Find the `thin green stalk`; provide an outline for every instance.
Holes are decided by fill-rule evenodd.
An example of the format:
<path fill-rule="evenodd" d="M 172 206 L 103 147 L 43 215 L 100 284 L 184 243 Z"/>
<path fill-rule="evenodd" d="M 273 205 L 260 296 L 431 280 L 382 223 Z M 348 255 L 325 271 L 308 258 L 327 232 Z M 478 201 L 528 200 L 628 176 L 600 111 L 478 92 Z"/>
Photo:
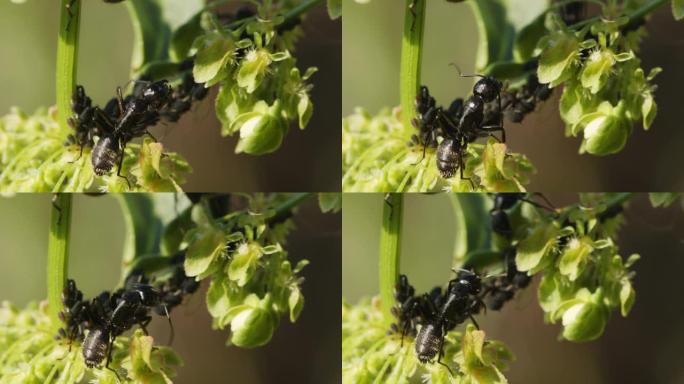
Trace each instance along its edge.
<path fill-rule="evenodd" d="M 412 118 L 416 115 L 415 106 L 415 98 L 420 86 L 421 76 L 422 50 L 424 27 L 426 0 L 406 0 L 406 5 L 404 25 L 404 30 L 402 43 L 400 77 L 400 102 L 402 113 L 402 120 L 405 126 L 410 126 Z"/>
<path fill-rule="evenodd" d="M 55 194 L 52 205 L 48 247 L 47 280 L 49 311 L 52 323 L 55 327 L 59 327 L 60 321 L 58 315 L 63 306 L 61 297 L 65 286 L 68 267 L 69 241 L 71 217 L 71 212 L 72 194 Z"/>
<path fill-rule="evenodd" d="M 398 278 L 401 248 L 401 233 L 403 214 L 403 194 L 392 193 L 387 195 L 383 204 L 382 228 L 380 242 L 379 269 L 379 277 L 381 304 L 388 327 L 392 320 L 391 309 L 395 303 L 394 294 L 394 289 Z"/>
<path fill-rule="evenodd" d="M 670 2 L 672 0 L 654 0 L 645 4 L 641 7 L 628 15 L 629 20 L 628 25 L 624 27 L 635 25 L 640 22 L 648 15 L 654 11 L 658 8 Z M 595 17 L 580 22 L 571 26 L 571 28 L 575 30 L 579 30 L 587 25 L 588 25 L 600 20 L 600 17 Z"/>
<path fill-rule="evenodd" d="M 69 11 L 67 7 L 71 1 L 69 0 L 60 0 L 60 22 L 58 40 L 56 70 L 56 101 L 59 114 L 59 121 L 62 129 L 68 129 L 68 125 L 67 120 L 70 115 L 71 107 L 71 99 L 75 89 L 76 83 L 78 50 L 79 42 L 81 0 L 74 1 Z"/>
<path fill-rule="evenodd" d="M 277 222 L 291 215 L 291 211 L 296 207 L 314 195 L 314 193 L 295 193 L 290 195 L 290 198 L 278 206 L 275 210 L 275 214 L 268 220 L 271 222 Z"/>
<path fill-rule="evenodd" d="M 283 15 L 284 19 L 283 24 L 287 24 L 313 8 L 318 5 L 323 3 L 324 0 L 307 0 L 291 9 Z M 242 19 L 233 22 L 227 25 L 225 29 L 228 30 L 234 30 L 247 23 L 256 19 L 256 15 L 251 17 Z"/>

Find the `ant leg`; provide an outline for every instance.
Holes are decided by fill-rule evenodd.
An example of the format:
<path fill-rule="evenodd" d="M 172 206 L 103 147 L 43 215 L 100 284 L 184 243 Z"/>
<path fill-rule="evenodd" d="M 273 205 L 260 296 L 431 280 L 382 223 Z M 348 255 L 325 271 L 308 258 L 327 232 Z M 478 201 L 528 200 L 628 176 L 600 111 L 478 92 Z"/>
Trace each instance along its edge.
<path fill-rule="evenodd" d="M 123 115 L 124 111 L 123 102 L 123 96 L 122 89 L 121 87 L 117 87 L 117 100 L 119 108 L 120 115 Z"/>
<path fill-rule="evenodd" d="M 131 185 L 127 177 L 121 175 L 122 166 L 124 157 L 124 150 L 122 149 L 120 158 L 117 171 L 117 176 L 126 180 L 127 184 L 129 189 L 132 189 Z"/>
<path fill-rule="evenodd" d="M 471 178 L 464 177 L 464 173 L 465 163 L 462 155 L 459 155 L 460 180 L 467 180 L 470 182 L 472 190 L 475 191 L 476 187 L 474 183 Z"/>
<path fill-rule="evenodd" d="M 167 305 L 164 305 L 163 308 L 166 316 L 169 323 L 170 329 L 170 335 L 168 345 L 171 346 L 175 338 L 175 332 L 170 316 Z"/>
<path fill-rule="evenodd" d="M 497 141 L 505 143 L 506 141 L 506 136 L 505 129 L 501 126 L 484 126 L 479 128 L 477 128 L 487 134 L 487 136 L 494 137 Z M 493 133 L 490 132 L 501 132 L 501 139 L 497 138 Z"/>
<path fill-rule="evenodd" d="M 152 138 L 155 143 L 158 143 L 158 141 L 155 136 L 152 135 L 149 131 L 150 130 L 146 130 L 145 133 Z"/>
<path fill-rule="evenodd" d="M 479 325 L 475 319 L 472 315 L 473 314 L 469 314 L 468 316 L 472 322 L 476 327 L 479 331 L 480 329 Z"/>
<path fill-rule="evenodd" d="M 425 133 L 425 138 L 423 138 L 423 151 L 421 159 L 417 163 L 413 164 L 414 166 L 419 164 L 425 159 L 426 155 L 426 150 L 429 145 L 433 142 L 433 138 L 434 126 L 431 130 Z"/>
<path fill-rule="evenodd" d="M 438 356 L 437 363 L 443 366 L 448 370 L 449 374 L 453 377 L 453 373 L 448 365 L 442 362 L 442 358 L 444 354 L 444 350 L 443 350 L 445 335 L 443 335 L 440 341 L 439 352 Z"/>
<path fill-rule="evenodd" d="M 122 382 L 121 378 L 116 370 L 115 370 L 109 366 L 111 362 L 111 357 L 113 350 L 113 345 L 114 339 L 112 339 L 108 342 L 107 349 L 107 357 L 105 365 L 105 368 L 109 370 L 114 373 L 119 383 Z"/>

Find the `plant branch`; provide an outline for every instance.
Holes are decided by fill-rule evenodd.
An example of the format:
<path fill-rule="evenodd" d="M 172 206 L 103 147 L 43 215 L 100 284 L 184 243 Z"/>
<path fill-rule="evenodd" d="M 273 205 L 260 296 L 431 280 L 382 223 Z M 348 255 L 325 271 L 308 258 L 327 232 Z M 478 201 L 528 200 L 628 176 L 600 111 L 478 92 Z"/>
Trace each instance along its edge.
<path fill-rule="evenodd" d="M 404 30 L 402 43 L 400 77 L 400 101 L 402 113 L 402 120 L 405 126 L 410 126 L 412 120 L 415 115 L 415 99 L 421 83 L 422 44 L 423 40 L 426 0 L 406 0 L 406 6 L 404 24 Z"/>
<path fill-rule="evenodd" d="M 58 39 L 56 70 L 56 101 L 59 114 L 59 120 L 61 128 L 65 130 L 69 129 L 67 120 L 71 113 L 71 99 L 76 86 L 78 49 L 79 43 L 81 0 L 74 1 L 70 8 L 66 8 L 72 0 L 60 0 L 60 21 Z"/>
<path fill-rule="evenodd" d="M 635 11 L 628 15 L 629 21 L 623 28 L 627 28 L 627 30 L 629 26 L 635 26 L 641 23 L 645 17 L 654 11 L 661 6 L 667 4 L 672 0 L 653 0 L 645 4 Z M 569 27 L 574 30 L 578 30 L 588 25 L 601 20 L 601 17 L 594 17 L 589 19 L 581 21 Z"/>
<path fill-rule="evenodd" d="M 295 19 L 299 17 L 303 14 L 307 12 L 316 6 L 323 3 L 324 0 L 306 0 L 291 9 L 283 15 L 284 19 L 281 25 L 287 25 Z M 227 30 L 234 30 L 249 22 L 257 19 L 257 16 L 254 16 L 242 19 L 233 22 L 229 24 L 224 28 Z M 213 3 L 206 7 L 214 8 Z M 217 1 L 216 3 L 221 3 L 221 1 Z"/>
<path fill-rule="evenodd" d="M 62 297 L 67 276 L 68 264 L 69 242 L 71 216 L 71 212 L 72 194 L 55 194 L 52 203 L 48 250 L 47 275 L 47 285 L 48 293 L 49 311 L 53 326 L 56 328 L 60 325 L 59 312 L 63 310 Z"/>
<path fill-rule="evenodd" d="M 292 210 L 306 200 L 315 195 L 312 193 L 298 193 L 294 194 L 291 194 L 290 198 L 275 208 L 275 215 L 268 219 L 268 224 L 276 223 L 280 222 L 288 218 L 292 215 Z"/>
<path fill-rule="evenodd" d="M 388 327 L 392 320 L 391 309 L 395 303 L 394 294 L 394 290 L 398 279 L 401 247 L 401 233 L 403 214 L 403 194 L 392 193 L 387 195 L 383 203 L 382 230 L 381 229 L 379 264 L 379 277 L 381 304 Z"/>

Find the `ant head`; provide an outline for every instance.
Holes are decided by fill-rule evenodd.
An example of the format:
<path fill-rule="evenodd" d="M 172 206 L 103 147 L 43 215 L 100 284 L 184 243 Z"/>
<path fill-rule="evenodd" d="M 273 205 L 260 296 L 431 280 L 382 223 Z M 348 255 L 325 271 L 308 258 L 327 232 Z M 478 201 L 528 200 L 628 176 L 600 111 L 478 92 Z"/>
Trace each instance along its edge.
<path fill-rule="evenodd" d="M 166 102 L 171 95 L 172 89 L 167 80 L 161 80 L 152 83 L 145 87 L 142 93 L 143 99 L 150 101 L 148 102 L 162 103 Z"/>
<path fill-rule="evenodd" d="M 503 86 L 501 82 L 496 79 L 492 77 L 485 76 L 477 81 L 473 88 L 473 93 L 481 97 L 485 102 L 489 102 L 493 101 L 497 98 L 500 93 Z"/>
<path fill-rule="evenodd" d="M 457 282 L 453 288 L 464 294 L 471 294 L 476 295 L 481 291 L 482 285 L 481 279 L 479 275 L 474 272 L 470 270 L 462 269 L 457 270 L 453 270 L 457 275 L 455 279 Z"/>

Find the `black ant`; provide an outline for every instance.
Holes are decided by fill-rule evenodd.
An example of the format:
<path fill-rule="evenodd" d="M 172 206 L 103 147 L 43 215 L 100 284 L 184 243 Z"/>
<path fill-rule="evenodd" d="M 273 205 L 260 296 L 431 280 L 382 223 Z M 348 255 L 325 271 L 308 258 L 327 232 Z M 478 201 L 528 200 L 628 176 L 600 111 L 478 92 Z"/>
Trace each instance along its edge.
<path fill-rule="evenodd" d="M 437 357 L 437 362 L 447 368 L 451 374 L 451 369 L 441 361 L 446 334 L 467 319 L 471 320 L 479 330 L 479 326 L 473 316 L 485 307 L 479 296 L 482 288 L 482 282 L 478 274 L 468 270 L 459 270 L 456 277 L 449 282 L 446 290 L 443 294 L 438 286 L 428 294 L 417 297 L 413 295 L 414 289 L 410 285 L 406 276 L 402 275 L 397 286 L 395 296 L 399 300 L 404 299 L 393 312 L 398 317 L 402 331 L 402 342 L 404 335 L 415 332 L 416 325 L 421 325 L 415 339 L 415 352 L 420 362 L 424 363 L 433 362 Z M 398 331 L 397 325 L 393 325 L 392 330 Z"/>

